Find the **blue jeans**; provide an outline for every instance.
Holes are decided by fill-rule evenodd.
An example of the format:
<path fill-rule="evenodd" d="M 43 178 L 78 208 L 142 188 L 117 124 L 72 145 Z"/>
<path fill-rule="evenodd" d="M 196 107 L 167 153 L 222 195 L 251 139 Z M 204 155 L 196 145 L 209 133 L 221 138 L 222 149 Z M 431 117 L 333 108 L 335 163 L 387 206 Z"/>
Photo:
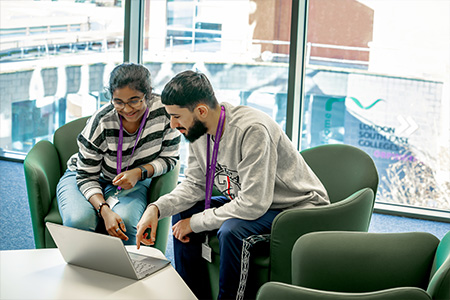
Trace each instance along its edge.
<path fill-rule="evenodd" d="M 99 218 L 95 209 L 79 190 L 76 181 L 76 172 L 67 170 L 61 178 L 57 186 L 57 199 L 60 213 L 63 221 L 63 225 L 84 230 L 95 231 L 99 223 Z M 136 235 L 137 231 L 136 226 L 147 206 L 147 194 L 151 180 L 150 178 L 143 181 L 138 181 L 133 191 L 123 196 L 119 193 L 118 197 L 119 201 L 112 209 L 115 212 L 122 218 L 126 227 L 125 234 L 129 237 L 128 241 L 124 241 L 125 244 L 136 245 Z M 108 196 L 113 195 L 117 188 L 110 182 L 100 179 L 99 181 L 106 201 Z"/>
<path fill-rule="evenodd" d="M 266 234 L 270 233 L 273 220 L 282 210 L 270 210 L 261 217 L 255 220 L 245 220 L 233 218 L 225 221 L 217 231 L 217 235 L 219 242 L 220 258 L 219 281 L 219 299 L 235 299 L 239 285 L 241 265 L 241 256 L 243 240 L 251 235 Z M 209 278 L 206 266 L 207 261 L 201 257 L 201 243 L 205 242 L 206 233 L 190 233 L 190 242 L 186 243 L 181 242 L 173 237 L 175 265 L 177 271 L 196 296 L 200 299 L 206 299 L 211 298 L 209 287 Z M 204 201 L 200 201 L 191 208 L 172 217 L 172 223 L 175 224 L 182 219 L 188 218 L 194 214 L 204 210 Z M 212 197 L 211 202 L 211 207 L 218 207 L 229 201 L 225 196 Z"/>

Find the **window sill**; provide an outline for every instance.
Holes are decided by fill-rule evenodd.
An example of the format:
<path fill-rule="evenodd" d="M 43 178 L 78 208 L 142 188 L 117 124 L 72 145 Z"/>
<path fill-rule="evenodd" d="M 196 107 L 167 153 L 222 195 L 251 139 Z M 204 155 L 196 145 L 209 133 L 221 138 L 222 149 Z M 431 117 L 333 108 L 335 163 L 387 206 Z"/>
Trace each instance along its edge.
<path fill-rule="evenodd" d="M 409 206 L 404 205 L 389 203 L 384 203 L 376 202 L 374 208 L 374 212 L 376 213 L 408 217 L 420 219 L 450 223 L 450 211 L 441 210 Z"/>

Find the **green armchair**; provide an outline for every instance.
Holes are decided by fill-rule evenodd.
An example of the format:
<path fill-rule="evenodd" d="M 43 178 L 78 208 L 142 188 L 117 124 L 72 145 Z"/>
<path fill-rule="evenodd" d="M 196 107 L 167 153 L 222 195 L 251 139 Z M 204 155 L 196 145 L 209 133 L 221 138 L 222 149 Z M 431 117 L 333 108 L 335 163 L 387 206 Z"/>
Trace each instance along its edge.
<path fill-rule="evenodd" d="M 291 283 L 291 253 L 293 245 L 300 236 L 310 232 L 335 230 L 364 231 L 368 230 L 378 185 L 378 174 L 375 164 L 369 155 L 363 151 L 353 146 L 341 144 L 321 145 L 301 152 L 306 161 L 322 182 L 327 190 L 331 201 L 331 205 L 311 208 L 283 211 L 273 221 L 269 244 L 262 242 L 256 243 L 251 251 L 248 274 L 241 271 L 241 279 L 247 277 L 246 285 L 240 285 L 240 290 L 245 290 L 245 297 L 254 298 L 259 287 L 266 282 L 275 281 Z M 208 268 L 212 297 L 216 300 L 218 293 L 220 256 L 217 236 L 212 236 L 209 243 L 213 252 L 212 262 L 208 264 Z"/>
<path fill-rule="evenodd" d="M 292 284 L 273 282 L 266 283 L 259 289 L 257 300 L 273 299 L 274 294 L 279 299 L 291 299 L 320 300 L 335 299 L 339 300 L 356 299 L 386 300 L 401 299 L 423 299 L 446 300 L 450 299 L 450 232 L 447 233 L 441 241 L 431 234 L 422 232 L 396 233 L 329 232 L 315 232 L 300 237 L 294 246 L 292 253 Z"/>
<path fill-rule="evenodd" d="M 70 156 L 77 152 L 78 148 L 76 140 L 78 135 L 85 126 L 89 117 L 83 117 L 68 123 L 62 126 L 55 131 L 53 143 L 44 140 L 37 143 L 29 152 L 24 161 L 24 171 L 31 214 L 32 224 L 36 248 L 54 248 L 56 246 L 44 224 L 47 222 L 62 224 L 62 220 L 60 215 L 56 198 L 56 187 L 60 178 L 66 170 L 66 163 Z M 178 182 L 179 163 L 173 170 L 159 177 L 153 178 L 148 196 L 148 203 L 155 201 L 161 196 L 173 190 Z M 166 248 L 170 223 L 170 218 L 166 218 L 159 221 L 155 246 L 164 253 Z"/>

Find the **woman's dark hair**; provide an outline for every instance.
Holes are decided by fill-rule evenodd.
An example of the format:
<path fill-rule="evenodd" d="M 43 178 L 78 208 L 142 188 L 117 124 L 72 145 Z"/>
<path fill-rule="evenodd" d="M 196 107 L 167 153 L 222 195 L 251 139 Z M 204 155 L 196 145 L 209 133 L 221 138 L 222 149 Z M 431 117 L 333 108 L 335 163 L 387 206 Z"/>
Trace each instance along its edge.
<path fill-rule="evenodd" d="M 151 75 L 149 70 L 144 66 L 139 64 L 129 63 L 124 63 L 115 67 L 111 73 L 110 76 L 108 91 L 112 97 L 114 91 L 121 88 L 128 87 L 137 91 L 139 91 L 145 94 L 147 99 L 151 98 L 152 89 L 151 84 Z"/>
<path fill-rule="evenodd" d="M 218 106 L 218 102 L 214 94 L 214 91 L 207 77 L 201 73 L 188 70 L 189 71 L 184 71 L 178 74 L 169 81 L 165 86 L 162 92 L 161 97 L 162 103 L 165 105 L 177 105 L 184 108 L 188 108 L 192 112 L 198 104 L 203 103 L 214 109 Z"/>

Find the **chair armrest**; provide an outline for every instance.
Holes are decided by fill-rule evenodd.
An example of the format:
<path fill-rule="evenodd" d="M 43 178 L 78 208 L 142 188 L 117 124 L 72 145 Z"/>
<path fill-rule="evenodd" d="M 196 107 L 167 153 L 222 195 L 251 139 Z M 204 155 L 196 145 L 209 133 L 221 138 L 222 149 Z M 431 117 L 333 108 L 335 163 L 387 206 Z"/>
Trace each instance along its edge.
<path fill-rule="evenodd" d="M 431 272 L 429 286 L 428 284 L 427 292 L 436 299 L 450 299 L 450 230 L 441 240 L 437 248 L 434 259 Z"/>
<path fill-rule="evenodd" d="M 374 194 L 371 188 L 365 188 L 360 190 L 341 201 L 324 206 L 320 206 L 309 208 L 303 208 L 287 210 L 280 213 L 275 219 L 272 225 L 270 247 L 270 280 L 287 283 L 291 283 L 291 252 L 294 244 L 299 237 L 307 233 L 317 231 L 334 231 L 338 230 L 347 231 L 367 231 L 368 229 L 373 209 Z"/>
<path fill-rule="evenodd" d="M 430 295 L 432 295 L 437 299 L 450 299 L 450 257 L 448 257 L 446 261 L 438 270 L 434 275 L 430 281 L 427 291 Z"/>
<path fill-rule="evenodd" d="M 171 192 L 175 188 L 178 183 L 178 179 L 180 167 L 180 163 L 178 162 L 173 170 L 162 175 L 152 179 L 148 196 L 148 204 L 156 201 L 160 197 Z M 166 249 L 168 238 L 169 229 L 171 225 L 171 219 L 172 218 L 169 217 L 159 220 L 158 225 L 156 236 L 155 247 L 164 253 Z"/>
<path fill-rule="evenodd" d="M 178 179 L 180 167 L 179 161 L 172 170 L 160 176 L 152 178 L 151 184 L 150 185 L 150 189 L 148 197 L 148 203 L 154 202 L 162 196 L 171 192 L 175 188 L 178 183 Z"/>
<path fill-rule="evenodd" d="M 304 300 L 382 300 L 398 300 L 402 299 L 415 300 L 431 300 L 431 297 L 422 289 L 414 287 L 407 287 L 395 288 L 379 291 L 360 293 L 347 293 L 324 291 L 316 290 L 278 282 L 267 282 L 259 290 L 256 299 L 259 300 L 270 300 L 274 299 L 295 300 L 301 299 Z"/>
<path fill-rule="evenodd" d="M 45 239 L 44 235 L 45 225 L 44 219 L 50 209 L 52 200 L 55 196 L 56 188 L 58 182 L 61 176 L 60 170 L 61 168 L 58 154 L 54 146 L 51 142 L 42 140 L 35 145 L 28 153 L 24 161 L 24 171 L 31 217 L 34 236 L 36 248 L 45 248 Z"/>

